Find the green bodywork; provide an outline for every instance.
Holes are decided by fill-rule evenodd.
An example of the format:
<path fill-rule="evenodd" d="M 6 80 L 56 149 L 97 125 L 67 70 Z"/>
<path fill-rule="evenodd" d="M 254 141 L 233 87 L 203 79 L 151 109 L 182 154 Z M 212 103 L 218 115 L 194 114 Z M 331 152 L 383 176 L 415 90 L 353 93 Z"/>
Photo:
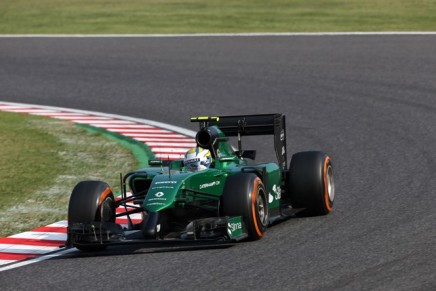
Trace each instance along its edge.
<path fill-rule="evenodd" d="M 108 197 L 96 204 L 102 196 L 102 192 L 108 185 L 99 181 L 85 181 L 78 184 L 72 194 L 73 205 L 69 211 L 74 219 L 69 220 L 67 245 L 74 246 L 84 249 L 91 247 L 103 247 L 108 244 L 138 242 L 138 233 L 146 241 L 164 240 L 205 241 L 259 239 L 268 225 L 289 216 L 290 202 L 287 180 L 287 168 L 285 118 L 282 114 L 262 114 L 258 115 L 208 117 L 192 117 L 191 122 L 199 122 L 200 128 L 195 138 L 197 146 L 209 150 L 212 158 L 211 166 L 205 170 L 193 171 L 184 166 L 183 159 L 171 161 L 149 160 L 150 167 L 131 172 L 122 177 L 122 197 L 115 201 Z M 241 136 L 271 135 L 274 139 L 274 148 L 278 163 L 255 163 L 255 150 L 242 150 Z M 115 218 L 127 215 L 127 228 L 116 223 Z M 234 150 L 228 141 L 229 137 L 238 137 L 238 150 Z M 141 222 L 133 222 L 129 215 L 139 213 L 143 216 Z M 86 218 L 82 212 L 84 203 L 90 206 Z M 124 206 L 125 212 L 116 212 L 116 208 Z M 127 195 L 130 188 L 131 195 Z"/>
<path fill-rule="evenodd" d="M 193 171 L 184 165 L 184 159 L 171 161 L 149 160 L 150 167 L 131 172 L 121 177 L 122 197 L 115 199 L 107 183 L 99 181 L 82 181 L 74 188 L 70 199 L 68 217 L 67 246 L 73 246 L 83 250 L 103 249 L 108 245 L 115 244 L 160 242 L 175 243 L 224 243 L 260 239 L 268 226 L 303 211 L 312 211 L 307 214 L 324 215 L 330 212 L 333 204 L 334 186 L 330 159 L 325 153 L 317 151 L 301 152 L 293 155 L 288 169 L 287 160 L 285 116 L 280 114 L 260 114 L 254 115 L 208 117 L 192 117 L 191 122 L 199 122 L 200 128 L 195 137 L 196 145 L 209 151 L 212 160 L 209 168 L 198 171 Z M 277 163 L 255 163 L 255 150 L 242 150 L 241 136 L 261 136 L 263 135 L 273 136 L 275 153 L 277 158 Z M 238 137 L 238 150 L 234 150 L 229 143 L 229 137 Z M 116 217 L 127 217 L 127 225 L 117 224 Z M 131 214 L 140 214 L 142 219 L 130 219 Z M 123 207 L 126 211 L 117 211 Z"/>
<path fill-rule="evenodd" d="M 219 156 L 215 159 L 211 168 L 197 172 L 193 172 L 184 167 L 182 160 L 172 161 L 166 168 L 161 166 L 148 168 L 143 170 L 146 176 L 137 177 L 132 179 L 146 179 L 151 180 L 146 197 L 143 202 L 143 207 L 148 213 L 161 211 L 178 207 L 182 208 L 187 205 L 209 201 L 219 201 L 222 194 L 228 176 L 242 172 L 253 172 L 260 176 L 268 193 L 268 208 L 271 210 L 280 207 L 280 203 L 282 187 L 282 175 L 281 170 L 276 163 L 261 163 L 257 164 L 250 160 L 238 157 L 227 141 L 224 140 L 219 142 L 218 149 Z M 134 193 L 140 189 L 135 189 L 135 184 L 132 180 L 130 184 Z M 217 127 L 216 129 L 220 136 L 224 137 Z"/>

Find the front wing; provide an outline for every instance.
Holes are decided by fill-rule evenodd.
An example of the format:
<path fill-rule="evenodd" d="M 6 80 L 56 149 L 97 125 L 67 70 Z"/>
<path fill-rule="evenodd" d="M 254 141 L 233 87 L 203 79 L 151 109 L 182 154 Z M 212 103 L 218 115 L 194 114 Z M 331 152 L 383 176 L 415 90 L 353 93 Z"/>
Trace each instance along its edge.
<path fill-rule="evenodd" d="M 118 245 L 123 244 L 140 244 L 157 243 L 161 244 L 212 243 L 220 242 L 225 243 L 240 241 L 248 237 L 244 220 L 240 215 L 234 217 L 214 217 L 195 220 L 189 223 L 183 231 L 176 233 L 171 233 L 168 235 L 154 239 L 144 239 L 141 230 L 131 230 L 123 229 L 119 224 L 108 222 L 74 223 L 68 226 L 67 234 L 67 238 L 66 247 L 78 247 Z"/>

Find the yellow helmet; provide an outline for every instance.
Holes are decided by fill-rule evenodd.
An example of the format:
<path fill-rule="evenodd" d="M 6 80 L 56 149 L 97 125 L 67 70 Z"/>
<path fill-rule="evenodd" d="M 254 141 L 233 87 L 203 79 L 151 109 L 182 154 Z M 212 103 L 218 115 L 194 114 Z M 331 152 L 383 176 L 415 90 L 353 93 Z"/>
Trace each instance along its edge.
<path fill-rule="evenodd" d="M 206 149 L 204 149 L 200 147 L 196 147 L 190 149 L 186 152 L 185 157 L 183 162 L 185 167 L 193 171 L 197 171 L 202 170 L 209 168 L 212 162 L 212 159 L 210 151 Z"/>

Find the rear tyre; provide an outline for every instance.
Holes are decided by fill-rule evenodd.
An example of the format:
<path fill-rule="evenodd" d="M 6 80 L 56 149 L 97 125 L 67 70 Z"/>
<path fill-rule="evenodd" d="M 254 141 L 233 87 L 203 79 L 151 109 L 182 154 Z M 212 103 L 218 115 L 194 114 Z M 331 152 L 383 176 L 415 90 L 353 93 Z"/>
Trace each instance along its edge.
<path fill-rule="evenodd" d="M 100 181 L 82 181 L 75 186 L 70 197 L 68 212 L 68 225 L 75 223 L 109 222 L 115 222 L 115 205 L 114 196 L 108 184 Z M 107 247 L 103 245 L 95 246 L 84 246 L 76 245 L 77 248 L 81 250 L 90 251 L 102 250 Z"/>
<path fill-rule="evenodd" d="M 224 188 L 222 200 L 222 211 L 224 216 L 242 216 L 247 229 L 248 240 L 257 240 L 262 237 L 268 225 L 268 202 L 265 188 L 260 178 L 254 174 L 248 173 L 239 173 L 228 177 Z"/>
<path fill-rule="evenodd" d="M 332 211 L 334 201 L 335 189 L 333 175 L 333 167 L 329 156 L 322 152 L 313 151 L 295 153 L 292 157 L 288 174 L 288 191 L 290 192 L 291 204 L 293 208 L 306 208 L 299 214 L 312 216 L 325 215 Z"/>

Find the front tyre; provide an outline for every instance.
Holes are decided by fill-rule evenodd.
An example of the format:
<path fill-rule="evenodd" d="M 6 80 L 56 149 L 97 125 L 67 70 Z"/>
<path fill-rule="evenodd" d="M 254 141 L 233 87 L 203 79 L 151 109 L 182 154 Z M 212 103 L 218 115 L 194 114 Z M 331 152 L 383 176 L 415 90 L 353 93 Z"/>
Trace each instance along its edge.
<path fill-rule="evenodd" d="M 68 209 L 68 223 L 69 227 L 77 223 L 82 223 L 86 224 L 96 222 L 110 222 L 114 223 L 116 218 L 115 211 L 115 203 L 114 196 L 111 189 L 108 184 L 100 181 L 82 181 L 76 185 L 71 194 Z M 88 251 L 102 250 L 107 247 L 104 245 L 93 246 L 79 245 L 75 245 L 78 249 Z"/>
<path fill-rule="evenodd" d="M 330 157 L 323 152 L 315 151 L 295 153 L 292 157 L 288 174 L 288 188 L 291 198 L 291 204 L 293 208 L 306 208 L 302 215 L 325 215 L 331 212 L 333 207 L 335 192 L 335 188 L 333 174 L 333 168 Z"/>
<path fill-rule="evenodd" d="M 248 240 L 257 240 L 262 237 L 268 225 L 268 203 L 265 188 L 260 178 L 254 174 L 248 173 L 239 173 L 228 177 L 223 191 L 222 204 L 222 211 L 224 216 L 242 216 L 245 224 L 248 236 Z"/>

